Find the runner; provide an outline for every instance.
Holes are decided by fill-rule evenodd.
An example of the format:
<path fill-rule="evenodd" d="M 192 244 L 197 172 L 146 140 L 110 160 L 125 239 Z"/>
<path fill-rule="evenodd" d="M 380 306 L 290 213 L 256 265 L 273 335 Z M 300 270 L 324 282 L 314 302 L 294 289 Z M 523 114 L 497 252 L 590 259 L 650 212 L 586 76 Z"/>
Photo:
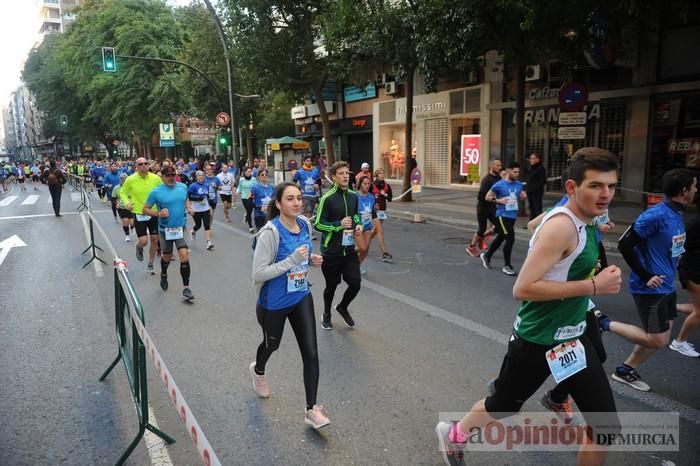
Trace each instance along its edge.
<path fill-rule="evenodd" d="M 382 261 L 390 263 L 393 256 L 386 250 L 385 243 L 383 225 L 384 221 L 387 220 L 387 202 L 391 202 L 393 197 L 391 186 L 385 180 L 385 170 L 380 168 L 375 171 L 375 179 L 371 189 L 375 197 L 377 218 L 374 223 L 373 237 L 377 236 L 379 247 L 382 254 Z"/>
<path fill-rule="evenodd" d="M 40 178 L 41 171 L 36 162 L 35 162 L 30 169 L 31 174 L 31 178 L 34 190 L 37 191 L 39 190 Z"/>
<path fill-rule="evenodd" d="M 492 188 L 494 184 L 502 179 L 500 175 L 501 165 L 501 161 L 497 159 L 489 161 L 489 173 L 482 178 L 477 196 L 477 207 L 476 211 L 477 215 L 478 228 L 466 250 L 469 255 L 475 257 L 480 254 L 479 249 L 484 243 L 486 234 L 487 225 L 489 220 L 494 227 L 497 223 L 496 212 L 496 204 L 493 199 L 487 202 L 486 196 Z"/>
<path fill-rule="evenodd" d="M 213 224 L 218 200 L 217 193 L 221 185 L 221 181 L 215 174 L 215 163 L 207 163 L 205 166 L 205 175 L 204 182 L 209 188 L 208 197 L 208 201 L 211 211 L 210 229 Z"/>
<path fill-rule="evenodd" d="M 372 173 L 370 169 L 370 165 L 368 163 L 364 162 L 361 165 L 361 170 L 356 173 L 354 177 L 356 185 L 359 190 L 359 179 L 362 177 L 368 177 L 371 181 L 372 175 Z"/>
<path fill-rule="evenodd" d="M 370 191 L 371 180 L 366 176 L 361 176 L 358 180 L 358 189 L 357 193 L 358 203 L 358 210 L 362 227 L 362 234 L 356 237 L 357 243 L 357 248 L 360 266 L 360 274 L 364 275 L 368 272 L 361 266 L 368 254 L 371 241 L 374 234 L 373 226 L 377 216 L 375 205 L 376 201 L 374 195 Z"/>
<path fill-rule="evenodd" d="M 632 352 L 622 365 L 618 366 L 612 375 L 613 379 L 642 391 L 650 391 L 650 386 L 641 380 L 637 368 L 657 350 L 669 344 L 671 332 L 672 322 L 676 315 L 675 273 L 680 257 L 683 253 L 686 236 L 683 220 L 683 210 L 694 198 L 697 188 L 697 180 L 689 170 L 681 169 L 673 169 L 665 173 L 662 183 L 665 200 L 642 213 L 620 238 L 618 248 L 631 269 L 629 287 L 633 297 L 644 329 L 647 334 L 648 345 L 636 344 Z"/>
<path fill-rule="evenodd" d="M 100 200 L 105 201 L 106 199 L 105 197 L 106 191 L 104 187 L 104 178 L 106 174 L 106 169 L 102 166 L 102 162 L 97 161 L 95 166 L 91 172 L 95 185 Z"/>
<path fill-rule="evenodd" d="M 3 192 L 7 192 L 7 187 L 6 183 L 7 179 L 7 173 L 5 169 L 1 164 L 0 167 L 0 186 L 2 186 Z"/>
<path fill-rule="evenodd" d="M 153 263 L 158 247 L 157 219 L 143 213 L 143 206 L 150 192 L 157 186 L 161 184 L 161 180 L 157 175 L 150 173 L 147 160 L 141 157 L 136 160 L 136 172 L 126 178 L 119 191 L 120 200 L 135 217 L 134 225 L 137 237 L 136 248 L 136 259 L 142 262 L 144 258 L 144 248 L 150 240 L 149 258 L 147 268 L 151 274 L 155 274 Z"/>
<path fill-rule="evenodd" d="M 134 216 L 127 208 L 128 203 L 125 203 L 120 197 L 120 190 L 128 176 L 125 172 L 119 175 L 119 182 L 112 190 L 111 196 L 117 205 L 117 211 L 122 224 L 122 228 L 125 235 L 125 242 L 131 242 L 130 233 L 130 227 L 133 229 Z"/>
<path fill-rule="evenodd" d="M 93 179 L 91 175 L 91 169 L 90 165 L 88 161 L 85 161 L 82 168 L 83 177 L 83 181 L 85 185 L 86 190 L 89 190 L 89 192 L 93 192 Z"/>
<path fill-rule="evenodd" d="M 115 221 L 118 221 L 117 214 L 117 206 L 118 202 L 117 198 L 112 195 L 113 189 L 120 184 L 120 175 L 118 171 L 116 162 L 110 165 L 110 171 L 104 176 L 103 185 L 105 191 L 105 195 L 109 202 L 112 210 Z"/>
<path fill-rule="evenodd" d="M 191 202 L 192 214 L 194 221 L 194 226 L 191 232 L 191 237 L 193 241 L 196 239 L 196 233 L 203 225 L 205 232 L 206 246 L 206 250 L 212 250 L 214 246 L 211 240 L 211 209 L 209 203 L 209 196 L 210 186 L 205 183 L 205 176 L 203 171 L 200 170 L 195 173 L 195 181 L 188 187 L 188 198 Z"/>
<path fill-rule="evenodd" d="M 619 425 L 614 398 L 602 365 L 585 332 L 589 295 L 610 295 L 619 292 L 621 281 L 621 270 L 615 266 L 608 267 L 592 278 L 598 255 L 598 249 L 595 237 L 587 234 L 586 225 L 603 212 L 613 197 L 617 180 L 617 160 L 614 155 L 601 149 L 588 147 L 580 149 L 572 157 L 565 186 L 570 199 L 566 205 L 551 211 L 531 239 L 529 252 L 513 290 L 514 296 L 522 301 L 494 390 L 494 394 L 474 404 L 470 411 L 461 421 L 452 423 L 441 422 L 435 427 L 445 464 L 464 464 L 464 454 L 470 436 L 489 423 L 519 411 L 525 401 L 537 391 L 551 373 L 559 383 L 563 380 L 589 426 L 607 425 L 616 433 Z M 594 435 L 591 444 L 584 442 L 579 451 L 578 464 L 592 465 L 604 463 L 607 452 L 595 443 L 602 437 Z M 549 358 L 553 351 L 575 358 L 577 363 L 560 367 L 560 358 Z"/>
<path fill-rule="evenodd" d="M 336 309 L 348 327 L 354 327 L 355 323 L 347 308 L 359 292 L 361 287 L 361 278 L 358 255 L 355 249 L 355 237 L 363 231 L 358 212 L 358 199 L 356 194 L 348 189 L 350 176 L 348 163 L 339 160 L 330 167 L 329 172 L 334 183 L 331 188 L 320 200 L 314 225 L 317 231 L 322 232 L 321 247 L 323 258 L 322 270 L 326 283 L 324 294 L 324 310 L 321 327 L 326 330 L 332 330 L 331 309 L 336 289 L 342 278 L 349 285 Z"/>
<path fill-rule="evenodd" d="M 255 229 L 252 222 L 252 214 L 254 206 L 253 200 L 251 197 L 251 188 L 257 183 L 256 179 L 252 177 L 252 169 L 249 167 L 244 167 L 243 171 L 243 175 L 238 181 L 237 192 L 244 207 L 245 213 L 244 221 L 248 224 L 249 230 L 250 233 L 254 233 Z"/>
<path fill-rule="evenodd" d="M 67 182 L 66 177 L 62 171 L 56 167 L 56 162 L 52 160 L 50 163 L 49 167 L 45 172 L 48 186 L 52 201 L 52 206 L 56 217 L 63 217 L 60 213 L 60 207 L 62 191 L 62 186 Z"/>
<path fill-rule="evenodd" d="M 274 195 L 274 187 L 268 183 L 268 173 L 266 169 L 258 171 L 257 183 L 251 188 L 250 193 L 254 206 L 254 222 L 258 233 L 268 220 L 267 213 L 268 207 Z"/>
<path fill-rule="evenodd" d="M 188 189 L 184 184 L 175 181 L 176 169 L 170 165 L 163 168 L 161 172 L 165 183 L 158 186 L 151 191 L 144 205 L 143 212 L 148 215 L 158 218 L 159 243 L 162 251 L 161 264 L 160 286 L 163 291 L 167 291 L 168 285 L 167 270 L 172 258 L 173 248 L 177 248 L 180 264 L 180 273 L 183 285 L 182 297 L 187 302 L 192 302 L 194 296 L 189 286 L 189 282 L 191 270 L 189 260 L 188 247 L 184 237 L 186 222 L 185 211 L 192 214 L 192 208 L 190 202 L 187 198 Z M 155 205 L 160 210 L 150 209 Z"/>
<path fill-rule="evenodd" d="M 229 172 L 227 163 L 222 163 L 221 168 L 221 172 L 216 175 L 220 183 L 220 188 L 219 188 L 221 200 L 223 204 L 224 215 L 226 224 L 231 222 L 229 209 L 231 209 L 233 188 L 235 187 L 235 176 Z"/>
<path fill-rule="evenodd" d="M 26 175 L 24 170 L 22 166 L 18 166 L 15 172 L 16 177 L 20 187 L 21 192 L 22 191 L 26 191 L 25 183 Z"/>
<path fill-rule="evenodd" d="M 303 160 L 303 164 L 301 168 L 296 171 L 292 179 L 293 182 L 298 183 L 302 190 L 303 194 L 303 214 L 310 220 L 312 219 L 318 202 L 321 182 L 321 175 L 319 169 L 312 166 L 312 159 L 311 155 L 306 155 Z M 317 239 L 315 233 L 312 233 L 312 241 Z"/>
<path fill-rule="evenodd" d="M 505 264 L 502 270 L 504 274 L 511 276 L 517 275 L 511 264 L 511 254 L 515 239 L 515 232 L 514 227 L 518 211 L 518 199 L 524 200 L 527 196 L 522 190 L 522 184 L 518 180 L 520 168 L 516 161 L 508 165 L 506 180 L 497 180 L 485 196 L 486 202 L 494 202 L 498 205 L 496 212 L 498 233 L 486 252 L 480 254 L 483 267 L 487 269 L 491 269 L 490 262 L 493 255 L 505 240 L 503 255 Z"/>
<path fill-rule="evenodd" d="M 322 256 L 312 253 L 311 224 L 301 213 L 303 203 L 301 189 L 295 184 L 287 182 L 279 184 L 273 195 L 274 201 L 270 204 L 269 213 L 270 220 L 257 235 L 258 240 L 253 259 L 253 278 L 256 289 L 257 301 L 256 310 L 257 320 L 263 331 L 263 340 L 257 350 L 256 360 L 249 367 L 253 380 L 254 391 L 263 399 L 271 396 L 264 368 L 272 353 L 279 348 L 286 320 L 288 319 L 296 337 L 303 361 L 303 376 L 306 395 L 306 408 L 305 423 L 317 430 L 331 423 L 321 405 L 316 404 L 319 376 L 319 364 L 313 300 L 307 279 L 309 264 L 318 267 L 324 262 Z"/>

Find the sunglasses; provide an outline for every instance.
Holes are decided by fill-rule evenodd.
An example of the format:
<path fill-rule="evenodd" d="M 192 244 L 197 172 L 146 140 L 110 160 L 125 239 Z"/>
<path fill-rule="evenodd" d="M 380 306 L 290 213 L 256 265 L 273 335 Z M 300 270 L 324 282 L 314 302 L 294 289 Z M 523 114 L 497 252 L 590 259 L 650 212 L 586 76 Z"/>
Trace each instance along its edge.
<path fill-rule="evenodd" d="M 170 174 L 163 174 L 164 177 L 173 177 L 177 176 L 173 173 L 168 173 Z"/>
<path fill-rule="evenodd" d="M 147 162 L 143 162 L 141 163 L 137 163 L 136 165 L 138 166 L 143 165 L 147 165 Z"/>

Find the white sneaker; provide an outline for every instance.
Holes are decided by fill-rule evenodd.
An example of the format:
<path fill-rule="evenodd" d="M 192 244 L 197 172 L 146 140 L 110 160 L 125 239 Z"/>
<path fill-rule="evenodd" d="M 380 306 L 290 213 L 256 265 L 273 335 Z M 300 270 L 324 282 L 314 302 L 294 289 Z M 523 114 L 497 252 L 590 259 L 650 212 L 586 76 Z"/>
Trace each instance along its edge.
<path fill-rule="evenodd" d="M 319 405 L 314 405 L 312 409 L 306 411 L 305 419 L 305 423 L 311 426 L 315 429 L 319 429 L 328 425 L 331 423 L 329 419 L 323 411 L 323 406 Z"/>
<path fill-rule="evenodd" d="M 676 351 L 687 357 L 700 357 L 700 353 L 694 349 L 693 345 L 687 342 L 680 342 L 674 339 L 669 346 L 670 350 Z"/>
<path fill-rule="evenodd" d="M 125 236 L 125 242 L 131 242 L 130 236 Z"/>
<path fill-rule="evenodd" d="M 256 363 L 255 361 L 250 364 L 249 369 L 252 376 L 253 382 L 253 386 L 254 390 L 259 397 L 263 398 L 267 398 L 271 395 L 269 386 L 267 382 L 266 375 L 260 375 L 255 372 L 255 367 Z"/>

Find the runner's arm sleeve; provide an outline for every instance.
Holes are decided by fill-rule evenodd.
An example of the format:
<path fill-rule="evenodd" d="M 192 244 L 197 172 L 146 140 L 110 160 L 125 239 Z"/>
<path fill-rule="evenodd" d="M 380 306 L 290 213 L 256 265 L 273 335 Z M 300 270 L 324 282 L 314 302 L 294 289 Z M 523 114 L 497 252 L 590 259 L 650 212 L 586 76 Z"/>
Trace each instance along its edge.
<path fill-rule="evenodd" d="M 632 225 L 627 230 L 621 237 L 618 243 L 618 248 L 626 262 L 629 265 L 633 272 L 639 276 L 643 282 L 647 282 L 654 276 L 642 266 L 635 251 L 636 246 L 642 243 L 643 239 L 636 231 Z"/>
<path fill-rule="evenodd" d="M 328 216 L 326 202 L 329 197 L 323 197 L 320 201 L 318 206 L 317 213 L 314 224 L 314 228 L 318 231 L 325 232 L 337 232 L 343 230 L 343 228 L 340 221 L 332 221 L 328 220 Z"/>
<path fill-rule="evenodd" d="M 119 197 L 121 202 L 125 207 L 130 203 L 130 199 L 129 196 L 131 187 L 130 186 L 131 183 L 129 178 L 127 178 L 124 182 L 119 191 Z"/>
<path fill-rule="evenodd" d="M 253 280 L 256 285 L 261 285 L 265 282 L 281 275 L 282 275 L 295 266 L 301 264 L 304 260 L 303 256 L 296 251 L 280 262 L 275 262 L 275 258 L 278 247 L 275 243 L 275 235 L 271 228 L 267 228 L 258 235 L 253 260 Z"/>

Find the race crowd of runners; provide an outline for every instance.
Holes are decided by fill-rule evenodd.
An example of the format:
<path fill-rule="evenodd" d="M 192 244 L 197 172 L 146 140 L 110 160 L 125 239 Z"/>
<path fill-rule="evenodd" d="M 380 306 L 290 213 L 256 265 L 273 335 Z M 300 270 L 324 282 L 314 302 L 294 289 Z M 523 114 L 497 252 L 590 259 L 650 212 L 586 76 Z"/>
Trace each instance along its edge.
<path fill-rule="evenodd" d="M 519 202 L 527 198 L 517 162 L 503 168 L 499 160 L 492 160 L 478 192 L 477 230 L 465 251 L 489 270 L 495 255 L 503 245 L 504 274 L 516 277 L 512 295 L 520 301 L 507 350 L 498 374 L 486 387 L 487 396 L 473 405 L 464 419 L 438 423 L 435 429 L 446 464 L 464 464 L 470 434 L 488 423 L 517 412 L 552 374 L 556 385 L 544 393 L 541 404 L 568 423 L 573 417 L 573 400 L 588 424 L 619 425 L 614 396 L 602 365 L 607 356 L 601 336 L 606 332 L 620 336 L 634 345 L 629 356 L 612 371 L 612 380 L 645 392 L 651 389 L 642 379 L 638 368 L 657 351 L 665 347 L 691 358 L 700 354 L 687 339 L 700 323 L 700 222 L 696 216 L 687 226 L 683 210 L 697 200 L 697 178 L 684 168 L 668 171 L 663 178 L 664 201 L 644 211 L 619 239 L 618 249 L 631 271 L 628 286 L 640 316 L 639 326 L 615 320 L 615 310 L 602 311 L 595 303 L 596 296 L 618 294 L 622 288 L 622 269 L 608 262 L 601 237 L 615 226 L 608 214 L 618 181 L 618 159 L 606 150 L 590 147 L 577 150 L 563 179 L 564 196 L 553 209 L 531 216 L 529 250 L 520 271 L 514 269 L 511 259 Z M 347 327 L 356 327 L 350 306 L 362 288 L 363 263 L 376 236 L 382 261 L 391 262 L 382 227 L 393 194 L 382 169 L 372 172 L 366 162 L 355 175 L 342 160 L 323 170 L 308 155 L 289 181 L 273 185 L 264 160 L 240 168 L 225 162 L 152 161 L 68 163 L 62 167 L 110 205 L 128 243 L 135 236 L 135 257 L 156 275 L 156 257 L 160 258 L 160 288 L 169 290 L 168 269 L 173 259 L 179 263 L 183 300 L 193 302 L 188 241 L 194 242 L 203 228 L 207 251 L 213 251 L 212 225 L 218 208 L 225 222 L 231 222 L 230 210 L 241 204 L 254 249 L 252 276 L 256 292 L 256 316 L 263 335 L 250 369 L 254 391 L 263 399 L 272 395 L 265 369 L 268 359 L 278 349 L 287 319 L 297 340 L 303 363 L 303 380 L 306 396 L 304 421 L 317 430 L 331 423 L 327 413 L 318 402 L 319 366 L 315 311 L 308 280 L 309 267 L 320 267 L 325 280 L 320 326 L 325 331 L 333 330 L 333 310 Z M 579 451 L 579 464 L 603 464 L 607 449 L 593 440 Z M 34 176 L 33 166 L 3 167 L 3 186 L 8 177 Z M 675 272 L 692 303 L 677 304 Z M 678 310 L 687 315 L 675 339 L 670 335 Z M 347 285 L 339 301 L 335 300 L 336 289 L 342 281 Z M 43 172 L 37 163 L 37 184 Z"/>

